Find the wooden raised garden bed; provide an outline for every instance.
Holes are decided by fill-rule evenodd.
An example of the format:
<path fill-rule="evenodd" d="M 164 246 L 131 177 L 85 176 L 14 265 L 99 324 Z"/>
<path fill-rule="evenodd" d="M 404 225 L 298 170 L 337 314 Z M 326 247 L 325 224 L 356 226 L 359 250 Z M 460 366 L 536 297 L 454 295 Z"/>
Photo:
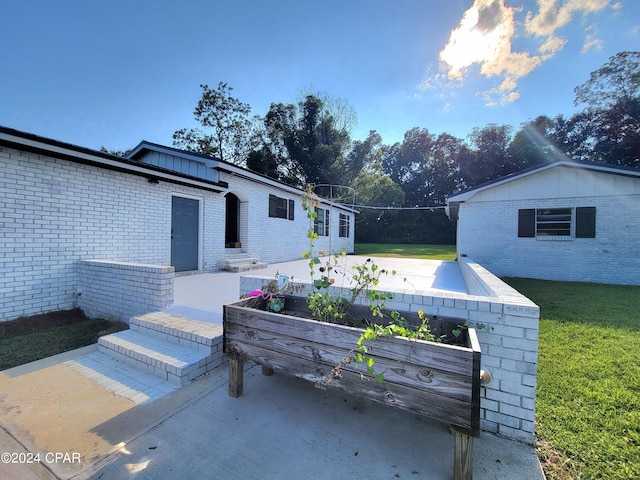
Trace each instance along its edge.
<path fill-rule="evenodd" d="M 383 338 L 368 342 L 369 355 L 375 358 L 375 371 L 384 372 L 384 383 L 360 378 L 366 369 L 364 365 L 353 362 L 341 368 L 341 378 L 332 378 L 329 372 L 351 353 L 364 330 L 358 328 L 316 321 L 308 318 L 307 300 L 299 297 L 286 297 L 286 314 L 264 311 L 264 300 L 257 298 L 244 299 L 224 306 L 224 351 L 229 359 L 229 394 L 234 397 L 241 396 L 243 388 L 243 361 L 249 360 L 262 365 L 264 374 L 270 375 L 274 370 L 308 380 L 320 386 L 326 385 L 391 406 L 429 417 L 450 424 L 455 435 L 454 447 L 454 479 L 471 479 L 473 438 L 480 435 L 480 349 L 475 330 L 471 328 L 465 329 L 457 340 L 460 345 L 406 339 L 401 337 Z M 438 335 L 449 332 L 460 325 L 464 320 L 439 317 L 430 321 Z M 417 314 L 399 312 L 408 319 Z"/>

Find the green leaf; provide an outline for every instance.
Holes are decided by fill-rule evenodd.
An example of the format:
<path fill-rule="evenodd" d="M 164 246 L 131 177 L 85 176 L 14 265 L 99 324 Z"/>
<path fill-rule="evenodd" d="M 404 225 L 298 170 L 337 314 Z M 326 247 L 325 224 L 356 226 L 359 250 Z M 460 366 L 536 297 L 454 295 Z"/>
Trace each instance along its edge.
<path fill-rule="evenodd" d="M 384 375 L 381 373 L 379 373 L 375 375 L 375 378 L 376 382 L 381 383 L 383 383 L 384 379 Z"/>

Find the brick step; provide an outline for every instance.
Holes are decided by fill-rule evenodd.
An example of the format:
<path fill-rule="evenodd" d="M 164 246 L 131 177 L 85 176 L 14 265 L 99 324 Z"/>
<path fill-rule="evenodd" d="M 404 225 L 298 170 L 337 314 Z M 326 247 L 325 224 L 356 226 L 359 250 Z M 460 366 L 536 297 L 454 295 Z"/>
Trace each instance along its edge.
<path fill-rule="evenodd" d="M 268 264 L 261 262 L 256 262 L 252 263 L 243 263 L 225 266 L 224 269 L 225 271 L 234 272 L 242 272 L 267 268 Z"/>
<path fill-rule="evenodd" d="M 248 254 L 234 254 L 230 256 L 227 255 L 222 263 L 222 270 L 234 272 L 239 272 L 252 270 L 263 269 L 267 267 L 267 264 L 256 257 L 249 256 Z"/>
<path fill-rule="evenodd" d="M 222 325 L 189 318 L 181 315 L 165 312 L 154 312 L 148 314 L 136 316 L 130 319 L 130 329 L 166 341 L 190 347 L 206 353 L 214 353 L 222 350 L 222 341 L 223 329 Z"/>
<path fill-rule="evenodd" d="M 185 385 L 197 377 L 206 373 L 222 363 L 223 359 L 222 351 L 208 352 L 192 346 L 166 340 L 132 329 L 101 337 L 98 342 L 98 351 L 106 354 L 145 373 L 153 374 L 174 385 L 180 386 Z"/>
<path fill-rule="evenodd" d="M 65 365 L 97 383 L 103 387 L 122 397 L 126 398 L 138 404 L 143 404 L 152 402 L 175 390 L 179 387 L 155 375 L 143 372 L 123 362 L 116 360 L 113 356 L 97 351 L 95 351 L 87 355 L 65 362 Z"/>

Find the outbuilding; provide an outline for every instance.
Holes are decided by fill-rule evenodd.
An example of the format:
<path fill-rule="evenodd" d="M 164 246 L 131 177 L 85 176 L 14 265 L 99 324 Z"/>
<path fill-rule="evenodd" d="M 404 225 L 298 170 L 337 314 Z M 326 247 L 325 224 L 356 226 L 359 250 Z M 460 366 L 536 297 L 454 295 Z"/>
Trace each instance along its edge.
<path fill-rule="evenodd" d="M 531 168 L 461 192 L 447 198 L 447 210 L 449 218 L 457 221 L 457 255 L 470 257 L 496 275 L 566 281 L 578 281 L 617 284 L 640 285 L 640 170 L 634 168 L 564 160 Z"/>

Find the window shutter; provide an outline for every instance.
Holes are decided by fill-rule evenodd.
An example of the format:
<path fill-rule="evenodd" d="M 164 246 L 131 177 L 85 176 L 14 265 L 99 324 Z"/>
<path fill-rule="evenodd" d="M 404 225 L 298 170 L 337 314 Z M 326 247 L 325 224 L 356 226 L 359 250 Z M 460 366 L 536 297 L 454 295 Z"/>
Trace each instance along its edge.
<path fill-rule="evenodd" d="M 518 237 L 528 238 L 535 237 L 535 209 L 518 209 Z"/>
<path fill-rule="evenodd" d="M 325 221 L 325 235 L 328 236 L 330 235 L 329 227 L 330 225 L 329 216 L 330 212 L 328 208 L 324 211 L 326 212 Z"/>
<path fill-rule="evenodd" d="M 288 219 L 290 220 L 294 220 L 294 200 L 289 200 L 288 209 Z"/>
<path fill-rule="evenodd" d="M 595 238 L 595 225 L 596 207 L 576 207 L 576 217 L 575 238 Z"/>
<path fill-rule="evenodd" d="M 277 197 L 274 195 L 270 194 L 269 197 L 269 217 L 276 217 L 277 215 Z"/>

